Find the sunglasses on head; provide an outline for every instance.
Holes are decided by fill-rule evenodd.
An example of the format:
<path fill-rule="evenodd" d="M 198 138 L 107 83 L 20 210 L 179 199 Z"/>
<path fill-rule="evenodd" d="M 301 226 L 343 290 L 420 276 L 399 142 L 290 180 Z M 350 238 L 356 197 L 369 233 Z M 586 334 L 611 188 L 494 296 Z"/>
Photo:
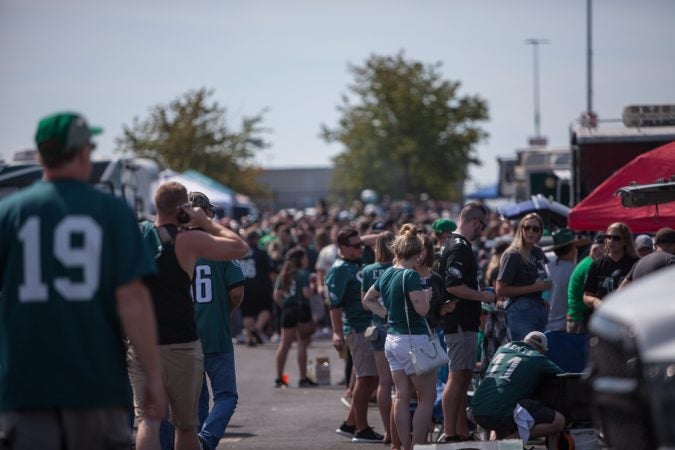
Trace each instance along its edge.
<path fill-rule="evenodd" d="M 622 237 L 617 235 L 605 235 L 605 240 L 611 240 L 617 242 L 622 240 Z"/>
<path fill-rule="evenodd" d="M 537 233 L 541 232 L 541 227 L 536 225 L 524 225 L 522 228 L 523 230 L 528 231 L 534 231 L 532 232 Z"/>

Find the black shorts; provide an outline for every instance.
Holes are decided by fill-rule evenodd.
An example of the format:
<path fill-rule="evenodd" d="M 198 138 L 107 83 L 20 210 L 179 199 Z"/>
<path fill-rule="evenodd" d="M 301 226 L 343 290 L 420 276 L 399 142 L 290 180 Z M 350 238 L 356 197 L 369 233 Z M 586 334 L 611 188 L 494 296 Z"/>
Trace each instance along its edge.
<path fill-rule="evenodd" d="M 498 433 L 509 434 L 514 433 L 518 430 L 512 415 L 509 416 L 474 416 L 474 420 L 483 428 L 493 430 Z M 553 423 L 556 411 L 540 402 L 535 400 L 527 399 L 523 399 L 517 402 L 534 418 L 535 425 L 545 423 Z"/>
<path fill-rule="evenodd" d="M 281 328 L 294 328 L 300 323 L 307 323 L 312 321 L 312 313 L 309 305 L 292 305 L 288 306 L 283 306 L 281 314 Z"/>
<path fill-rule="evenodd" d="M 250 293 L 246 292 L 245 297 L 240 307 L 243 317 L 247 317 L 256 318 L 263 310 L 272 311 L 272 298 L 267 292 L 261 292 L 257 293 L 253 292 Z"/>

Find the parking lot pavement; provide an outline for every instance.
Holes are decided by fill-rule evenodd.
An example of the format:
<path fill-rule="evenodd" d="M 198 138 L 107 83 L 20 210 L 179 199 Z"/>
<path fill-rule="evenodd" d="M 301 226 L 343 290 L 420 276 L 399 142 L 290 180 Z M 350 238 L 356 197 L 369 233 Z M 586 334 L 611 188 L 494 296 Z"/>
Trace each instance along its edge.
<path fill-rule="evenodd" d="M 254 347 L 235 345 L 237 382 L 239 397 L 237 408 L 224 437 L 217 449 L 318 449 L 337 450 L 364 444 L 352 444 L 348 438 L 337 435 L 335 431 L 345 418 L 348 409 L 340 402 L 346 387 L 336 385 L 343 378 L 344 362 L 333 348 L 330 339 L 322 339 L 313 342 L 309 348 L 308 360 L 314 360 L 318 357 L 329 357 L 331 385 L 312 388 L 297 388 L 299 377 L 295 347 L 289 353 L 286 369 L 289 379 L 289 389 L 274 389 L 276 343 L 267 343 Z M 384 432 L 377 407 L 370 407 L 369 412 L 369 423 L 379 432 Z"/>

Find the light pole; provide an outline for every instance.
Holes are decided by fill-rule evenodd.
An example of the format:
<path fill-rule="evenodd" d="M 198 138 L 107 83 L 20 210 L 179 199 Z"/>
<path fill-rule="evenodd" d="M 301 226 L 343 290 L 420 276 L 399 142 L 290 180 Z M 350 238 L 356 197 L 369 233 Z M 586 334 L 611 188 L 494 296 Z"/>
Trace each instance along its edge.
<path fill-rule="evenodd" d="M 534 94 L 534 117 L 535 133 L 534 137 L 529 140 L 530 145 L 546 146 L 547 142 L 547 139 L 541 135 L 540 124 L 540 109 L 539 86 L 539 58 L 538 49 L 539 45 L 551 43 L 548 39 L 534 38 L 526 39 L 525 43 L 533 46 L 533 72 Z"/>

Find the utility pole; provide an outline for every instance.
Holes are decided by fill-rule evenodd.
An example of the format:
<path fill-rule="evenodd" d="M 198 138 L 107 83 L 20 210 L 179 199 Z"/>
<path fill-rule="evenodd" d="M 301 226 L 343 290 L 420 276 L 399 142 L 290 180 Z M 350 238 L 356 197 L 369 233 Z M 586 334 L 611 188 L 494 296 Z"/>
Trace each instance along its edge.
<path fill-rule="evenodd" d="M 587 0 L 587 111 L 586 111 L 589 116 L 593 113 L 593 91 L 592 80 L 593 82 L 592 73 L 592 0 Z"/>
<path fill-rule="evenodd" d="M 534 38 L 526 39 L 525 43 L 533 46 L 533 65 L 534 111 L 534 116 L 535 136 L 529 139 L 529 144 L 533 146 L 545 146 L 547 143 L 547 139 L 541 135 L 540 105 L 539 90 L 539 53 L 538 51 L 539 45 L 551 43 L 548 39 Z"/>

